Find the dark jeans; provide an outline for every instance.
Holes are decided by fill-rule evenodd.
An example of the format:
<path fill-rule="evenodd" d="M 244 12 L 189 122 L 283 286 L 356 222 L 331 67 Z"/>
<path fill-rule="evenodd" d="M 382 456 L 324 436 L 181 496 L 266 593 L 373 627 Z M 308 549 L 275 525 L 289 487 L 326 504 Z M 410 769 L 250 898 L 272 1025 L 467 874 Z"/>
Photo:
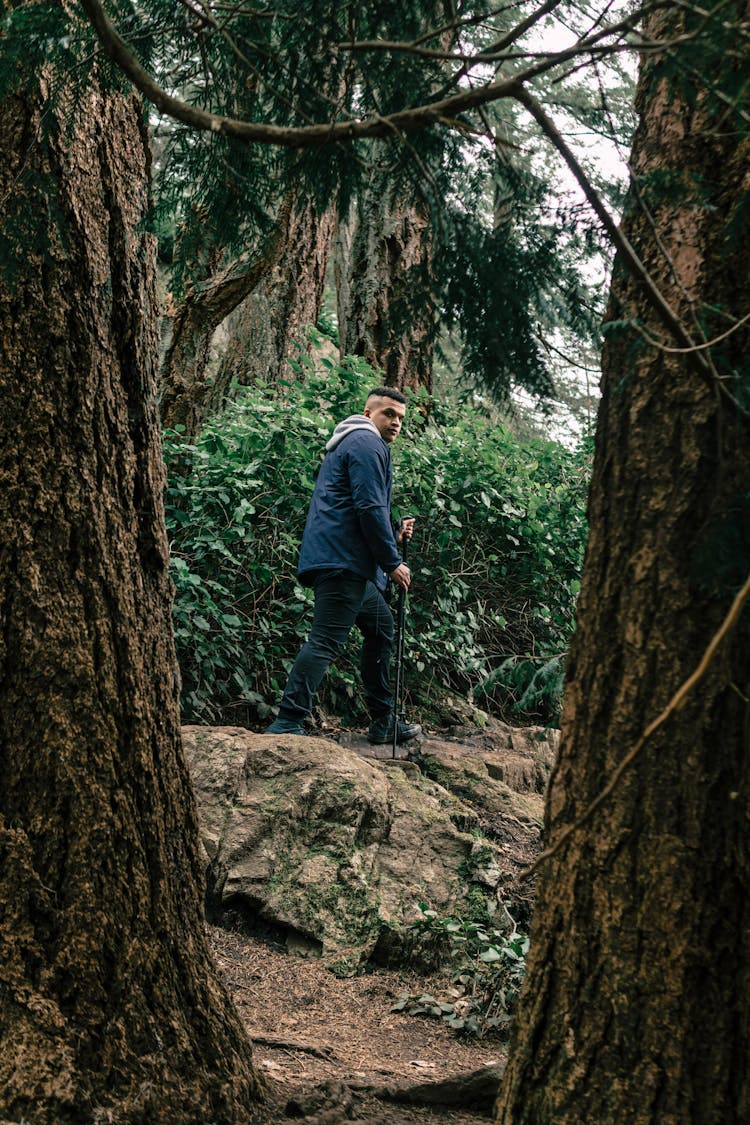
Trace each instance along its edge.
<path fill-rule="evenodd" d="M 391 712 L 393 703 L 390 687 L 390 662 L 394 631 L 393 617 L 383 596 L 373 583 L 344 570 L 320 571 L 314 585 L 314 611 L 312 629 L 291 670 L 279 709 L 279 718 L 301 721 L 312 713 L 315 694 L 328 667 L 344 647 L 352 627 L 356 623 L 364 635 L 360 666 L 366 704 L 372 719 Z"/>

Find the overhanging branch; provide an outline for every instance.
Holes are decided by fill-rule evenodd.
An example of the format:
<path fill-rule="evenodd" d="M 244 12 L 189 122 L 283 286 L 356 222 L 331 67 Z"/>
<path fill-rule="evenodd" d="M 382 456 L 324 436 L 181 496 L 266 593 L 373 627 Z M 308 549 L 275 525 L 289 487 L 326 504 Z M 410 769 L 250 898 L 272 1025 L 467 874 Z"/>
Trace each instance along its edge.
<path fill-rule="evenodd" d="M 522 84 L 583 53 L 623 50 L 623 43 L 601 44 L 604 38 L 623 34 L 630 26 L 630 20 L 603 30 L 565 50 L 550 54 L 512 76 L 416 107 L 409 108 L 384 116 L 374 115 L 361 120 L 354 119 L 296 127 L 253 122 L 212 113 L 168 94 L 136 58 L 107 15 L 100 0 L 81 0 L 81 4 L 95 31 L 103 49 L 145 98 L 161 112 L 199 131 L 207 131 L 250 143 L 261 143 L 291 148 L 310 147 L 360 139 L 385 137 L 398 133 L 405 133 L 440 124 L 453 127 L 458 115 L 500 99 L 516 96 Z"/>
<path fill-rule="evenodd" d="M 215 114 L 168 94 L 140 64 L 105 13 L 101 0 L 80 0 L 104 50 L 155 108 L 191 127 L 244 141 L 294 148 L 318 146 L 363 138 L 399 136 L 438 124 L 456 128 L 458 115 L 503 98 L 513 98 L 525 107 L 566 162 L 628 269 L 644 287 L 648 299 L 694 369 L 738 407 L 727 388 L 717 379 L 713 366 L 658 288 L 628 240 L 613 219 L 576 158 L 550 118 L 525 83 L 582 54 L 602 50 L 620 51 L 625 44 L 616 40 L 632 28 L 631 18 L 585 37 L 570 48 L 551 55 L 506 78 L 419 106 L 386 115 L 374 115 L 362 120 L 353 119 L 297 127 L 251 122 Z M 675 0 L 657 0 L 642 7 L 641 12 L 664 7 Z M 548 0 L 537 13 L 554 8 L 554 0 Z M 649 49 L 659 49 L 659 43 L 648 43 Z M 603 40 L 614 35 L 616 41 L 606 44 Z"/>
<path fill-rule="evenodd" d="M 251 143 L 261 143 L 292 148 L 319 146 L 343 141 L 390 136 L 395 132 L 410 132 L 432 125 L 445 123 L 455 115 L 500 98 L 512 96 L 516 87 L 516 78 L 493 83 L 479 89 L 469 90 L 445 99 L 382 117 L 372 117 L 362 120 L 350 120 L 298 127 L 287 127 L 248 121 L 211 113 L 168 94 L 142 66 L 107 16 L 99 0 L 81 0 L 81 4 L 95 30 L 103 49 L 145 98 L 161 112 L 200 131 L 207 131 Z"/>

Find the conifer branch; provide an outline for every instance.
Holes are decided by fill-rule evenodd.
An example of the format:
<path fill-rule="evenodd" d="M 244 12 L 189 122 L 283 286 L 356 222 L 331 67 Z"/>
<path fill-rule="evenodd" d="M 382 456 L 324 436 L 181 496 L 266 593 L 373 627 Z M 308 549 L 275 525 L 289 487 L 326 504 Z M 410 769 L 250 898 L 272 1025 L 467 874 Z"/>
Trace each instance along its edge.
<path fill-rule="evenodd" d="M 450 117 L 499 98 L 513 96 L 517 82 L 515 78 L 489 84 L 479 89 L 469 90 L 445 99 L 391 114 L 386 117 L 372 117 L 361 120 L 354 119 L 299 127 L 289 127 L 247 121 L 212 113 L 168 94 L 143 67 L 119 34 L 105 12 L 100 0 L 81 0 L 81 4 L 89 19 L 105 52 L 130 80 L 143 96 L 161 112 L 200 131 L 206 131 L 251 143 L 261 143 L 294 148 L 392 135 L 393 131 L 412 131 L 436 124 L 446 123 Z"/>
<path fill-rule="evenodd" d="M 487 49 L 493 52 L 503 51 L 513 44 L 516 40 L 546 15 L 550 14 L 560 4 L 561 0 L 545 0 L 544 4 L 526 19 L 522 21 Z M 439 93 L 443 93 L 452 86 L 456 85 L 468 74 L 470 67 L 466 62 L 452 78 L 450 82 L 444 85 Z"/>
<path fill-rule="evenodd" d="M 658 0 L 644 4 L 635 12 L 619 21 L 583 35 L 571 46 L 562 50 L 527 50 L 508 53 L 507 49 L 542 17 L 558 6 L 561 0 L 550 1 L 496 43 L 472 53 L 425 48 L 410 41 L 377 39 L 336 43 L 338 49 L 356 52 L 379 52 L 408 54 L 435 60 L 460 62 L 464 64 L 460 73 L 465 75 L 467 66 L 535 58 L 545 61 L 544 69 L 584 56 L 606 56 L 623 50 L 640 52 L 663 51 L 695 40 L 699 34 L 695 31 L 679 35 L 667 41 L 643 38 L 623 39 L 622 37 L 634 33 L 643 19 L 656 11 L 669 6 L 674 0 Z M 525 73 L 516 76 L 517 80 L 526 81 L 531 75 Z"/>
<path fill-rule="evenodd" d="M 565 50 L 546 55 L 538 62 L 510 77 L 387 115 L 294 127 L 247 121 L 210 112 L 167 93 L 141 64 L 109 19 L 100 0 L 81 0 L 81 4 L 91 23 L 104 50 L 145 98 L 161 112 L 197 130 L 211 132 L 250 143 L 261 143 L 292 148 L 317 146 L 359 139 L 385 137 L 396 131 L 405 133 L 436 125 L 450 126 L 457 115 L 497 100 L 516 96 L 522 84 L 581 54 L 596 51 L 606 53 L 623 48 L 621 44 L 597 46 L 600 39 L 613 34 L 620 25 L 615 25 Z"/>
<path fill-rule="evenodd" d="M 524 27 L 506 37 L 499 44 L 473 52 L 462 52 L 421 47 L 405 41 L 379 39 L 336 43 L 338 49 L 356 52 L 378 52 L 408 54 L 439 61 L 452 61 L 474 65 L 516 60 L 520 58 L 537 58 L 543 60 L 554 60 L 555 65 L 583 54 L 590 55 L 592 51 L 611 53 L 618 47 L 601 41 L 633 31 L 639 19 L 659 5 L 648 5 L 638 12 L 637 18 L 629 17 L 616 24 L 608 26 L 580 40 L 570 47 L 563 50 L 527 50 L 508 53 L 507 49 L 528 27 Z M 627 42 L 623 45 L 626 50 L 640 50 L 646 48 L 657 48 L 662 51 L 665 45 L 660 42 L 639 40 L 635 42 Z M 669 43 L 683 42 L 688 37 L 682 37 Z"/>
<path fill-rule="evenodd" d="M 504 35 L 487 49 L 487 54 L 494 54 L 505 50 L 539 22 L 539 20 L 552 13 L 560 4 L 562 0 L 547 0 L 541 6 Z"/>
<path fill-rule="evenodd" d="M 518 875 L 519 881 L 528 880 L 545 863 L 560 851 L 573 834 L 585 826 L 594 814 L 615 790 L 622 776 L 639 754 L 650 738 L 685 702 L 690 694 L 707 672 L 721 644 L 729 634 L 738 621 L 746 601 L 750 595 L 750 574 L 737 594 L 721 625 L 710 641 L 697 667 L 674 694 L 660 714 L 648 725 L 634 745 L 621 761 L 604 787 L 578 818 L 564 829 L 554 844 L 541 853 L 533 864 Z"/>
<path fill-rule="evenodd" d="M 433 39 L 441 39 L 448 32 L 455 32 L 464 28 L 480 26 L 487 23 L 496 17 L 514 9 L 518 6 L 514 3 L 503 5 L 490 11 L 452 21 L 430 30 L 412 41 L 412 45 L 416 47 Z M 562 0 L 554 0 L 554 3 L 558 3 Z"/>

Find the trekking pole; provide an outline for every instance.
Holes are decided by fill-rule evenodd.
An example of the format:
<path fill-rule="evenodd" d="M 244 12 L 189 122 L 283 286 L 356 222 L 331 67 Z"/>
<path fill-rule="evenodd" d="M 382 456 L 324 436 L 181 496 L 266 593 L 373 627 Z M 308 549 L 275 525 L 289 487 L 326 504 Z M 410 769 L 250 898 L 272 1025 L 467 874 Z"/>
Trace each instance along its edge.
<path fill-rule="evenodd" d="M 400 587 L 396 622 L 397 628 L 396 658 L 395 665 L 394 716 L 392 758 L 396 759 L 399 720 L 401 713 L 401 698 L 403 691 L 403 660 L 406 602 L 406 589 Z M 403 562 L 406 563 L 408 551 L 408 539 L 404 533 L 402 544 L 402 550 Z"/>

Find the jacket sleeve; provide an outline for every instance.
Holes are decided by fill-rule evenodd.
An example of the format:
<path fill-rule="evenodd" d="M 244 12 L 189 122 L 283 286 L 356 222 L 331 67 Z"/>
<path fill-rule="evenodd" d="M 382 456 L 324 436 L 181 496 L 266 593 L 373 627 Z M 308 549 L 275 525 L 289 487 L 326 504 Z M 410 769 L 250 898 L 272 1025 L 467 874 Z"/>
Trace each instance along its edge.
<path fill-rule="evenodd" d="M 377 448 L 383 442 L 376 436 L 371 439 L 368 434 L 363 441 L 351 444 L 348 456 L 348 465 L 353 504 L 362 533 L 377 564 L 388 574 L 397 568 L 403 560 L 399 554 L 392 527 L 388 499 L 389 454 L 386 448 Z"/>

